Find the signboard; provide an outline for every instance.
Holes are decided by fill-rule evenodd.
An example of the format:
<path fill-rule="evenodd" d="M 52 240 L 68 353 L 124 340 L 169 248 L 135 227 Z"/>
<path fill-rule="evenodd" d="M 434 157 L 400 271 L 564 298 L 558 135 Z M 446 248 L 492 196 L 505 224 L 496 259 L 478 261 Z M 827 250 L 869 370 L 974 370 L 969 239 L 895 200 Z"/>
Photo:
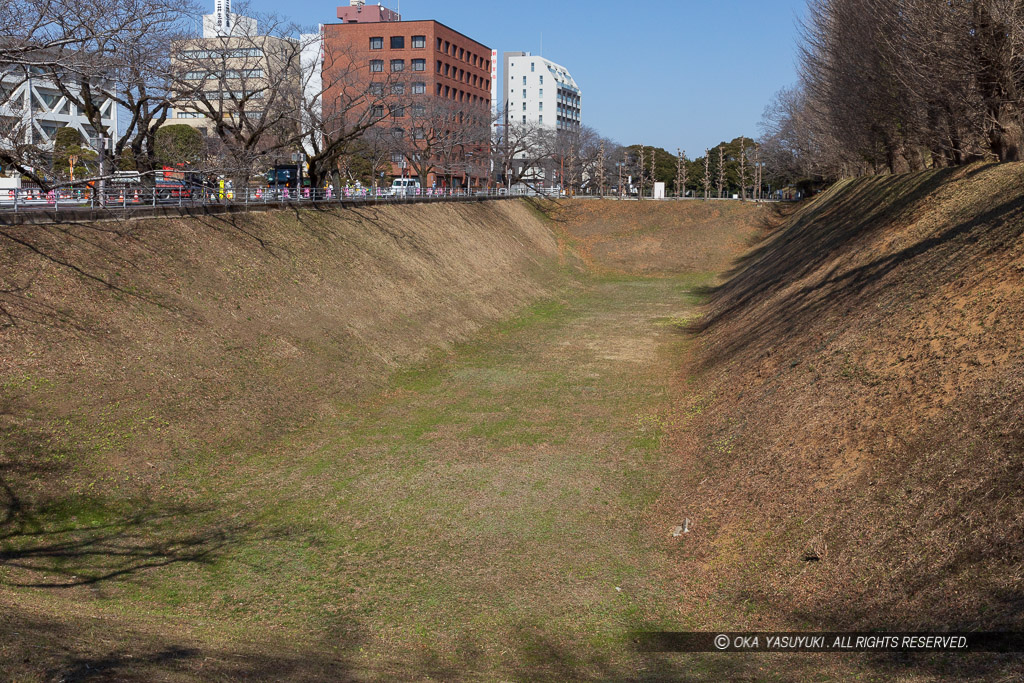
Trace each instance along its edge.
<path fill-rule="evenodd" d="M 497 50 L 491 50 L 491 98 L 492 116 L 496 121 L 498 108 L 497 85 L 498 75 L 497 66 L 498 54 Z"/>
<path fill-rule="evenodd" d="M 215 0 L 215 17 L 216 31 L 220 36 L 229 35 L 231 31 L 231 4 L 230 0 Z"/>

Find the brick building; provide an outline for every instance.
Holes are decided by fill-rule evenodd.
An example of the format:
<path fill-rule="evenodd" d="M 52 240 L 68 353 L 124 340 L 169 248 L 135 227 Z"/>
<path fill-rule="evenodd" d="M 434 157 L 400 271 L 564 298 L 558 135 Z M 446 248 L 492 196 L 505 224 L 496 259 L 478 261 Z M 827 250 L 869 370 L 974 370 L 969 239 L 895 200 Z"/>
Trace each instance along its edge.
<path fill-rule="evenodd" d="M 489 167 L 487 147 L 489 142 L 492 89 L 492 49 L 436 21 L 402 21 L 398 14 L 380 6 L 365 6 L 358 0 L 353 0 L 352 7 L 338 7 L 340 23 L 324 25 L 323 31 L 325 59 L 323 73 L 325 111 L 342 96 L 338 83 L 345 81 L 348 88 L 353 77 L 364 79 L 367 90 L 381 96 L 380 103 L 366 106 L 388 106 L 388 117 L 378 125 L 395 132 L 395 136 L 406 139 L 405 150 L 398 144 L 391 156 L 393 175 L 419 176 L 415 168 L 431 167 L 425 178 L 419 178 L 423 187 L 484 185 Z M 459 136 L 460 130 L 448 137 L 454 149 L 432 153 L 427 165 L 415 150 L 432 149 L 428 129 L 443 126 L 475 127 L 473 133 Z M 430 112 L 447 111 L 447 123 L 429 119 Z M 484 133 L 476 134 L 481 122 Z"/>

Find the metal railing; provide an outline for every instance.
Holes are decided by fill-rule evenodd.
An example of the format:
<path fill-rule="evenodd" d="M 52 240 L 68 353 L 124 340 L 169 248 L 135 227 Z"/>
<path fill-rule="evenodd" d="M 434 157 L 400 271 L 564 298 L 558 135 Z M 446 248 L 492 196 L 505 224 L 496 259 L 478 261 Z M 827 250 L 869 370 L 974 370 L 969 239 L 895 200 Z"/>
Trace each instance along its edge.
<path fill-rule="evenodd" d="M 384 202 L 414 198 L 442 200 L 454 198 L 523 196 L 527 194 L 536 195 L 543 192 L 508 191 L 504 189 L 435 189 L 396 191 L 379 188 L 344 188 L 337 190 L 329 188 L 246 188 L 241 190 L 225 189 L 125 185 L 109 187 L 102 192 L 90 189 L 60 188 L 46 192 L 36 189 L 20 189 L 0 190 L 0 211 L 16 212 L 36 210 L 55 210 L 80 208 L 129 210 L 134 207 L 149 206 L 179 206 L 183 207 L 230 204 L 243 206 L 278 203 L 375 202 Z"/>
<path fill-rule="evenodd" d="M 426 201 L 464 200 L 469 198 L 494 199 L 517 197 L 539 197 L 581 199 L 610 199 L 637 200 L 636 195 L 598 194 L 567 194 L 556 188 L 424 189 L 392 190 L 388 188 L 252 188 L 239 190 L 202 187 L 169 186 L 113 185 L 101 192 L 82 188 L 60 188 L 46 192 L 36 189 L 0 189 L 0 214 L 46 211 L 52 214 L 88 209 L 118 213 L 127 215 L 138 209 L 160 207 L 178 207 L 182 209 L 212 206 L 229 207 L 233 210 L 281 205 L 322 205 L 334 203 L 399 203 L 411 200 Z M 689 197 L 688 201 L 702 201 L 704 197 Z M 668 197 L 669 201 L 683 198 Z M 650 196 L 643 199 L 651 202 Z"/>

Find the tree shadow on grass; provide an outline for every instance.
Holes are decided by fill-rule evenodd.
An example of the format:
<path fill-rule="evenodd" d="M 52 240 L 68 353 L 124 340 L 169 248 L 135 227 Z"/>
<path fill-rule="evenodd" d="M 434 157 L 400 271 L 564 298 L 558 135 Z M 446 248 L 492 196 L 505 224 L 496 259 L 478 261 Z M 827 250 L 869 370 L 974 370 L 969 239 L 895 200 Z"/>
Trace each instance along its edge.
<path fill-rule="evenodd" d="M 53 589 L 96 584 L 179 563 L 203 564 L 213 561 L 225 548 L 245 533 L 244 527 L 210 523 L 215 511 L 182 505 L 162 505 L 152 500 L 108 502 L 103 496 L 72 493 L 59 483 L 68 479 L 73 454 L 52 451 L 45 435 L 25 426 L 0 420 L 0 585 Z"/>
<path fill-rule="evenodd" d="M 762 343 L 779 344 L 821 316 L 835 312 L 843 312 L 855 306 L 866 290 L 900 270 L 924 284 L 954 281 L 972 268 L 978 258 L 1013 247 L 1024 232 L 1024 199 L 1016 197 L 909 246 L 859 266 L 847 268 L 837 265 L 820 276 L 813 276 L 830 261 L 840 262 L 844 254 L 859 247 L 866 237 L 891 225 L 900 215 L 912 213 L 920 201 L 944 183 L 956 169 L 887 179 L 874 179 L 848 191 L 850 196 L 837 202 L 821 202 L 804 210 L 783 230 L 742 258 L 729 281 L 700 293 L 711 298 L 710 312 L 688 329 L 695 334 L 706 331 L 743 314 L 749 317 L 742 332 L 724 341 L 706 361 L 708 365 L 728 359 L 746 347 Z M 878 206 L 877 196 L 902 196 L 899 203 Z M 785 290 L 769 309 L 758 308 L 758 304 Z M 792 286 L 809 275 L 815 279 L 800 287 Z M 877 184 L 885 184 L 884 192 L 877 189 Z"/>

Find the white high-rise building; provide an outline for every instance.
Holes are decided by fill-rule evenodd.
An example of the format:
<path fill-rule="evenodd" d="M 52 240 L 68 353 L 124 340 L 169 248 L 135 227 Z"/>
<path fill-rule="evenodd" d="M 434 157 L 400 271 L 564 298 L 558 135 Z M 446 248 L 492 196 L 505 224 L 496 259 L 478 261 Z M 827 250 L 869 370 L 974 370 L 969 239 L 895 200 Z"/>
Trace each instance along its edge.
<path fill-rule="evenodd" d="M 581 124 L 581 90 L 566 68 L 548 59 L 532 55 L 528 52 L 504 52 L 504 101 L 507 113 L 507 123 L 537 123 L 556 130 L 577 131 Z"/>

